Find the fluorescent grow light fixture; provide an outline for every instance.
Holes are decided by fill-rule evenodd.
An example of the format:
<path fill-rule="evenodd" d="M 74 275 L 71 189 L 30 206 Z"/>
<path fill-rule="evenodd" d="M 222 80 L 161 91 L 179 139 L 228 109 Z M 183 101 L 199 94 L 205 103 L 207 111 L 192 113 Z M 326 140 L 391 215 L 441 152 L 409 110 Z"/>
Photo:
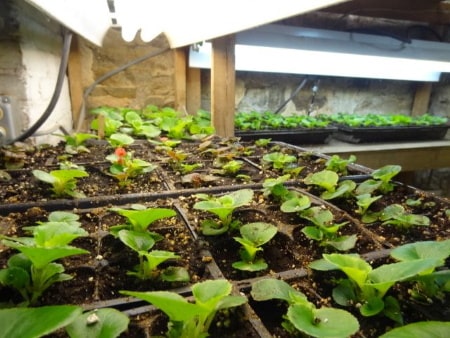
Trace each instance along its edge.
<path fill-rule="evenodd" d="M 97 45 L 101 45 L 104 37 L 111 26 L 121 27 L 122 31 L 122 36 L 125 41 L 132 41 L 139 32 L 142 40 L 146 42 L 150 41 L 160 34 L 164 33 L 172 49 L 201 41 L 215 38 L 308 12 L 347 1 L 349 0 L 316 0 L 312 1 L 302 0 L 263 0 L 253 1 L 231 0 L 223 1 L 201 0 L 165 0 L 159 1 L 139 0 L 25 0 L 39 9 Z"/>
<path fill-rule="evenodd" d="M 404 42 L 390 37 L 294 27 L 278 25 L 269 25 L 241 32 L 236 34 L 235 59 L 235 70 L 334 76 L 349 77 L 405 80 L 414 81 L 439 81 L 441 72 L 450 72 L 450 44 L 418 40 Z M 190 49 L 189 66 L 195 68 L 211 68 L 211 44 L 206 42 Z"/>

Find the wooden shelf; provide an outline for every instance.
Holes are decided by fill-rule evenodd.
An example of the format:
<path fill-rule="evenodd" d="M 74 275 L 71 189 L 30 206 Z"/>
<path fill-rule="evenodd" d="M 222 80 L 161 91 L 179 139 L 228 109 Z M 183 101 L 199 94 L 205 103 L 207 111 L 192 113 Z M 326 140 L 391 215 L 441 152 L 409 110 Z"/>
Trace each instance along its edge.
<path fill-rule="evenodd" d="M 329 155 L 337 154 L 345 158 L 352 154 L 357 157 L 357 163 L 372 168 L 377 168 L 389 164 L 397 164 L 402 166 L 403 171 L 411 171 L 432 169 L 445 168 L 450 168 L 450 134 L 445 139 L 436 141 L 406 142 L 396 143 L 398 142 L 385 143 L 363 144 L 352 144 L 343 142 L 336 140 L 331 140 L 329 144 L 309 146 L 302 146 L 302 148 Z"/>

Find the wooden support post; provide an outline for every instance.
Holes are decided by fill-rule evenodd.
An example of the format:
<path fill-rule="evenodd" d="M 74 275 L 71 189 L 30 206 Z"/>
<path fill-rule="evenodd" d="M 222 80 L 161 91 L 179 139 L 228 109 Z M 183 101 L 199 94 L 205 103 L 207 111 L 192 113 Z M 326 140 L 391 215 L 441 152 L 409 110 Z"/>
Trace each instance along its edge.
<path fill-rule="evenodd" d="M 432 86 L 431 82 L 426 82 L 424 83 L 420 83 L 416 88 L 416 90 L 411 111 L 411 116 L 419 116 L 427 113 L 429 108 Z"/>
<path fill-rule="evenodd" d="M 211 119 L 217 135 L 223 137 L 230 137 L 234 136 L 235 93 L 235 35 L 229 35 L 212 40 L 211 87 Z"/>
<path fill-rule="evenodd" d="M 174 58 L 174 66 L 175 70 L 174 72 L 175 94 L 175 109 L 179 111 L 186 112 L 186 83 L 187 61 L 186 52 L 185 48 L 178 48 L 173 50 Z"/>
<path fill-rule="evenodd" d="M 187 104 L 186 108 L 188 113 L 194 115 L 201 107 L 201 70 L 198 68 L 188 68 L 187 73 L 187 93 L 186 104 Z"/>
<path fill-rule="evenodd" d="M 74 35 L 71 43 L 71 47 L 69 55 L 68 70 L 68 75 L 69 87 L 71 103 L 73 126 L 77 126 L 81 107 L 83 100 L 82 70 L 81 61 L 81 55 L 79 47 L 79 37 L 76 35 Z"/>

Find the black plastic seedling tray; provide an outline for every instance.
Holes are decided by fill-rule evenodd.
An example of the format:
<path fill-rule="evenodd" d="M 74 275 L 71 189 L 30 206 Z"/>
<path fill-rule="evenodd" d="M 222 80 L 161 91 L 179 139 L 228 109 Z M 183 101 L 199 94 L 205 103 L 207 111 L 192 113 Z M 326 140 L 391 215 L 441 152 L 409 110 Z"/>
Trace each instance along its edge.
<path fill-rule="evenodd" d="M 418 141 L 424 141 L 439 140 L 445 138 L 450 125 L 446 124 L 445 125 L 423 126 L 406 126 L 396 127 L 392 126 L 380 127 L 351 127 L 339 125 L 336 133 L 333 134 L 333 137 L 339 140 L 351 143 L 363 143 L 386 142 Z"/>
<path fill-rule="evenodd" d="M 290 129 L 268 130 L 246 131 L 236 131 L 234 136 L 240 137 L 244 141 L 254 141 L 260 139 L 265 139 L 269 138 L 273 141 L 278 141 L 296 145 L 319 144 L 328 143 L 332 135 L 337 129 L 333 127 L 327 127 L 325 128 L 296 128 Z"/>

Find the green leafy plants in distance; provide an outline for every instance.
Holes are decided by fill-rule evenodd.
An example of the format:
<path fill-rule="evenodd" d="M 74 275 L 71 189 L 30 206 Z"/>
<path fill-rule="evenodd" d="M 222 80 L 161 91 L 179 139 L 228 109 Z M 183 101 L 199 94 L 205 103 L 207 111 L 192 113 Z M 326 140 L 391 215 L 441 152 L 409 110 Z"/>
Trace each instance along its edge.
<path fill-rule="evenodd" d="M 89 175 L 85 170 L 75 169 L 66 169 L 54 170 L 47 172 L 42 170 L 36 169 L 32 171 L 32 172 L 35 177 L 41 181 L 50 184 L 53 192 L 56 197 L 67 197 L 80 198 L 85 197 L 84 193 L 80 192 L 76 190 L 77 186 L 77 179 L 84 177 L 88 177 Z"/>
<path fill-rule="evenodd" d="M 289 333 L 294 335 L 300 332 L 311 337 L 332 338 L 349 337 L 356 333 L 359 329 L 359 324 L 356 318 L 351 314 L 345 310 L 328 307 L 316 308 L 314 304 L 308 301 L 306 296 L 301 292 L 295 289 L 285 282 L 286 281 L 270 278 L 265 278 L 252 283 L 251 295 L 254 300 L 259 301 L 264 301 L 277 299 L 288 302 L 288 310 L 283 316 L 284 321 L 282 325 Z"/>
<path fill-rule="evenodd" d="M 131 126 L 132 134 L 136 136 L 142 136 L 146 138 L 155 138 L 161 134 L 161 130 L 157 126 L 153 125 L 150 121 L 143 119 L 139 113 L 135 111 L 130 111 L 125 114 L 124 118 L 128 125 Z"/>
<path fill-rule="evenodd" d="M 211 196 L 204 194 L 197 194 L 196 197 L 202 199 L 202 201 L 196 202 L 193 207 L 194 209 L 201 210 L 214 214 L 219 218 L 220 222 L 210 219 L 206 220 L 201 223 L 202 232 L 206 235 L 218 235 L 227 232 L 230 228 L 234 229 L 238 227 L 240 223 L 237 220 L 233 221 L 232 214 L 237 208 L 251 204 L 254 194 L 253 190 L 249 189 L 241 189 L 224 195 L 218 196 Z"/>
<path fill-rule="evenodd" d="M 219 279 L 195 283 L 192 287 L 193 302 L 189 301 L 177 293 L 166 291 L 140 292 L 126 291 L 121 291 L 122 294 L 142 299 L 152 304 L 163 311 L 169 318 L 167 337 L 172 338 L 179 338 L 208 337 L 208 331 L 218 311 L 236 307 L 245 304 L 247 301 L 246 297 L 230 295 L 232 288 L 232 284 L 226 280 Z"/>
<path fill-rule="evenodd" d="M 109 137 L 110 136 L 115 133 L 119 132 L 120 128 L 123 126 L 123 122 L 115 118 L 114 118 L 106 116 L 102 119 L 96 118 L 92 121 L 90 126 L 92 130 L 97 130 L 97 131 L 101 129 L 101 124 L 104 124 L 104 130 L 105 136 Z"/>
<path fill-rule="evenodd" d="M 233 268 L 240 270 L 251 271 L 260 271 L 266 269 L 268 266 L 263 257 L 258 258 L 256 257 L 258 252 L 263 251 L 261 247 L 272 239 L 277 234 L 277 227 L 269 223 L 259 222 L 242 225 L 239 230 L 242 237 L 233 237 L 241 246 L 239 252 L 241 260 L 232 264 Z"/>

